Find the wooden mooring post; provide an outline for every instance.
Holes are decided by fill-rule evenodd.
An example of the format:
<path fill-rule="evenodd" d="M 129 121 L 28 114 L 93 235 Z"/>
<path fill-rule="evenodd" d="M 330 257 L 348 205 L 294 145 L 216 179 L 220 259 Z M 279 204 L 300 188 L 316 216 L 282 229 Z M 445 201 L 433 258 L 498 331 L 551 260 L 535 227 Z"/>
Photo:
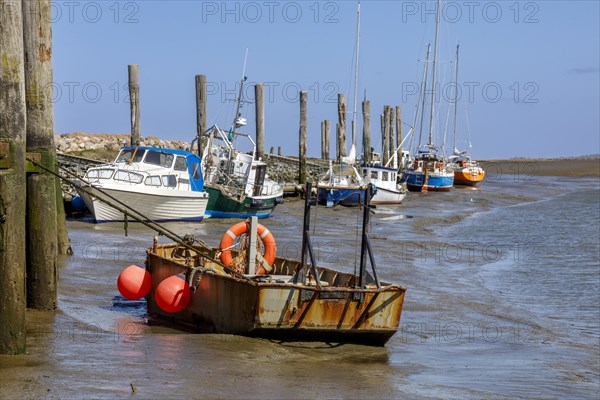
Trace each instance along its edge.
<path fill-rule="evenodd" d="M 52 35 L 50 0 L 23 1 L 23 20 L 25 87 L 26 99 L 26 145 L 28 157 L 35 159 L 47 168 L 55 169 L 56 157 L 54 142 L 53 121 L 52 86 Z M 56 178 L 48 173 L 37 171 L 28 174 L 27 179 L 27 291 L 27 304 L 29 308 L 44 310 L 54 310 L 57 306 L 57 221 Z"/>
<path fill-rule="evenodd" d="M 321 124 L 321 156 L 322 160 L 329 160 L 329 155 L 330 149 L 329 151 L 330 137 L 330 120 L 324 120 Z"/>
<path fill-rule="evenodd" d="M 371 143 L 370 136 L 370 101 L 364 100 L 362 103 L 363 125 L 363 162 L 367 163 L 372 161 Z"/>
<path fill-rule="evenodd" d="M 255 112 L 256 134 L 256 146 L 257 150 L 256 155 L 257 159 L 264 158 L 264 95 L 264 84 L 260 83 L 255 85 Z"/>
<path fill-rule="evenodd" d="M 389 148 L 388 152 L 389 156 L 389 160 L 393 159 L 395 152 L 395 131 L 394 127 L 395 123 L 395 108 L 392 106 L 388 106 L 388 119 L 387 123 L 388 141 Z M 392 166 L 392 164 L 389 165 Z"/>
<path fill-rule="evenodd" d="M 130 96 L 130 106 L 131 128 L 131 136 L 130 145 L 136 145 L 140 140 L 140 114 L 139 91 L 139 65 L 135 64 L 128 65 L 129 90 Z"/>
<path fill-rule="evenodd" d="M 337 154 L 338 158 L 347 156 L 346 147 L 346 104 L 345 95 L 339 92 L 338 97 L 338 124 L 339 128 L 337 131 L 337 141 L 339 150 Z"/>
<path fill-rule="evenodd" d="M 25 320 L 26 302 L 25 279 L 26 263 L 25 203 L 26 193 L 26 112 L 24 64 L 22 2 L 18 1 L 9 3 L 10 7 L 0 7 L 0 50 L 2 59 L 0 63 L 0 305 L 0 354 L 21 354 L 26 352 L 26 333 Z"/>
<path fill-rule="evenodd" d="M 207 130 L 207 106 L 206 83 L 206 75 L 203 74 L 195 76 L 196 100 L 197 131 L 198 143 L 197 142 L 198 150 L 198 156 L 202 158 L 202 152 L 206 144 L 207 139 L 201 135 Z"/>
<path fill-rule="evenodd" d="M 307 180 L 306 161 L 306 152 L 307 146 L 306 142 L 307 138 L 307 91 L 300 91 L 300 116 L 299 139 L 299 184 L 301 185 L 305 184 Z"/>
<path fill-rule="evenodd" d="M 384 105 L 383 113 L 380 117 L 381 123 L 382 148 L 382 161 L 384 166 L 388 162 L 389 158 L 389 138 L 387 122 L 388 122 L 388 111 L 389 107 Z"/>
<path fill-rule="evenodd" d="M 399 168 L 403 168 L 402 161 L 402 135 L 401 108 L 400 106 L 396 106 L 396 136 L 397 156 L 398 166 Z"/>

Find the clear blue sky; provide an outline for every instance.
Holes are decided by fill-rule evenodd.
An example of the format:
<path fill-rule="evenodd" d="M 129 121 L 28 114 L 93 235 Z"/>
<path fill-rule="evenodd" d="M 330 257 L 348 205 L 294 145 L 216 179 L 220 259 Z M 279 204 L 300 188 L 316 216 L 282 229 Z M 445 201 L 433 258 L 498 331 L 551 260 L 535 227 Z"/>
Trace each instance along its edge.
<path fill-rule="evenodd" d="M 233 116 L 236 85 L 241 76 L 245 49 L 249 49 L 246 73 L 249 82 L 266 83 L 266 147 L 282 145 L 284 154 L 297 154 L 299 110 L 297 90 L 309 91 L 308 155 L 320 156 L 320 121 L 332 120 L 332 138 L 335 131 L 337 91 L 345 92 L 352 110 L 352 63 L 356 18 L 356 1 L 273 1 L 241 2 L 203 1 L 74 1 L 53 3 L 55 132 L 128 133 L 130 128 L 127 94 L 127 64 L 140 65 L 142 135 L 190 141 L 196 131 L 194 75 L 206 73 L 209 84 L 208 108 L 209 122 L 229 127 Z M 443 3 L 438 75 L 443 89 L 452 81 L 452 63 L 457 41 L 461 46 L 459 84 L 462 90 L 459 109 L 459 148 L 467 147 L 467 113 L 474 156 L 484 158 L 575 156 L 600 152 L 599 1 L 456 1 Z M 426 44 L 434 38 L 434 2 L 410 1 L 366 1 L 361 2 L 360 100 L 365 90 L 371 103 L 373 144 L 379 148 L 379 115 L 385 105 L 401 105 L 405 124 L 412 124 L 417 95 L 412 92 L 421 79 Z M 247 104 L 243 109 L 249 123 L 245 131 L 254 134 L 254 104 Z M 445 110 L 438 116 L 439 126 L 444 124 Z M 245 92 L 252 101 L 253 87 Z"/>

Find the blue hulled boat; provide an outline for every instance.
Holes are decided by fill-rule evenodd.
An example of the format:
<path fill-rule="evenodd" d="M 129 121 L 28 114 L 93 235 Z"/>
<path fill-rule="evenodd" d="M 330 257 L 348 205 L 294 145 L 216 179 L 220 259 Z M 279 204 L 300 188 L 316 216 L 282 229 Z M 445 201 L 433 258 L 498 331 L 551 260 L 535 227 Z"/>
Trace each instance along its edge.
<path fill-rule="evenodd" d="M 408 190 L 417 192 L 424 191 L 448 191 L 452 189 L 454 182 L 454 172 L 444 161 L 443 156 L 439 155 L 433 146 L 426 146 L 425 150 L 421 147 L 412 164 L 403 171 L 403 180 L 406 182 Z"/>

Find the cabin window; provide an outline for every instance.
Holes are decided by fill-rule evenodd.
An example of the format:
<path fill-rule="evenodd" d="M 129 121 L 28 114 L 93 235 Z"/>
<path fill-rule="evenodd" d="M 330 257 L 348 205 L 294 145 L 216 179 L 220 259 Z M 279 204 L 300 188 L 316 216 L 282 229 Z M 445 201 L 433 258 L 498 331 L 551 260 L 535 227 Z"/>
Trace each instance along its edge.
<path fill-rule="evenodd" d="M 145 185 L 152 186 L 161 186 L 161 177 L 159 176 L 148 176 L 145 180 Z"/>
<path fill-rule="evenodd" d="M 391 174 L 391 181 L 395 181 L 396 179 L 396 173 L 394 172 L 392 173 Z"/>
<path fill-rule="evenodd" d="M 115 174 L 114 179 L 116 180 L 129 182 L 137 184 L 141 183 L 144 177 L 140 174 L 128 171 L 122 170 L 118 170 Z"/>
<path fill-rule="evenodd" d="M 179 171 L 187 171 L 187 162 L 186 158 L 181 156 L 177 156 L 175 160 L 174 169 L 174 170 Z"/>
<path fill-rule="evenodd" d="M 165 175 L 163 176 L 162 177 L 162 182 L 164 186 L 169 187 L 176 187 L 177 185 L 177 180 L 176 175 Z"/>
<path fill-rule="evenodd" d="M 110 169 L 97 169 L 95 170 L 89 170 L 86 175 L 86 178 L 93 179 L 109 179 L 112 177 L 114 170 Z"/>
<path fill-rule="evenodd" d="M 192 170 L 192 179 L 200 179 L 200 167 L 198 163 L 193 163 L 191 164 Z"/>
<path fill-rule="evenodd" d="M 138 149 L 137 152 L 135 148 L 133 149 L 122 150 L 119 155 L 116 161 L 117 163 L 122 162 L 128 162 L 126 163 L 135 162 L 141 162 L 142 159 L 146 151 L 147 150 L 142 150 Z M 135 157 L 134 155 L 135 152 Z"/>
<path fill-rule="evenodd" d="M 378 171 L 372 171 L 371 174 L 371 179 L 378 179 Z"/>
<path fill-rule="evenodd" d="M 191 182 L 187 179 L 180 178 L 178 181 L 179 181 L 179 184 L 189 185 L 190 183 Z"/>
<path fill-rule="evenodd" d="M 166 168 L 170 168 L 173 163 L 174 155 L 168 153 L 150 150 L 148 150 L 144 162 L 148 164 L 157 165 Z"/>
<path fill-rule="evenodd" d="M 389 173 L 388 171 L 383 171 L 382 174 L 382 180 L 384 181 L 388 181 L 388 177 Z"/>

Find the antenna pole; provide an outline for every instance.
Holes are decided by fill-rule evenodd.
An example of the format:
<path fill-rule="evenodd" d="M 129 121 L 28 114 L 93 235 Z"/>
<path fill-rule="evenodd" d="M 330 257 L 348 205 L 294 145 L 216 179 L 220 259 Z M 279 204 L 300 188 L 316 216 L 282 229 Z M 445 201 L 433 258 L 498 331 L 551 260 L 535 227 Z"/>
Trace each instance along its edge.
<path fill-rule="evenodd" d="M 236 112 L 234 118 L 234 119 L 231 130 L 233 135 L 235 131 L 236 127 L 236 121 L 239 116 L 240 118 L 240 110 L 243 91 L 243 85 L 246 79 L 245 72 L 248 52 L 248 48 L 246 48 L 243 69 L 242 77 L 240 83 L 240 87 L 238 95 L 237 102 Z"/>

